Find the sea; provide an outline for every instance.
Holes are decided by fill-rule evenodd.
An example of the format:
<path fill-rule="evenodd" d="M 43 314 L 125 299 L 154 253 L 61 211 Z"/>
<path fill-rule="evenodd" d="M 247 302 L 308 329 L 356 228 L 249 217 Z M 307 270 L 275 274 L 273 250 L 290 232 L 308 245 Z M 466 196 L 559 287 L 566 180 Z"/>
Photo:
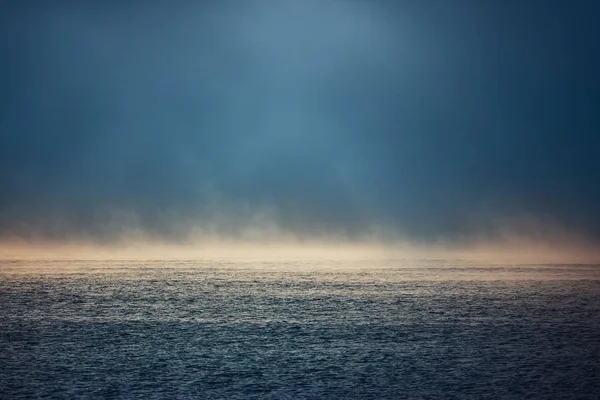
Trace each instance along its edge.
<path fill-rule="evenodd" d="M 469 260 L 428 259 L 290 260 L 217 259 L 213 260 L 93 260 L 0 260 L 0 399 L 442 399 L 600 399 L 600 265 L 576 264 L 492 264 Z"/>

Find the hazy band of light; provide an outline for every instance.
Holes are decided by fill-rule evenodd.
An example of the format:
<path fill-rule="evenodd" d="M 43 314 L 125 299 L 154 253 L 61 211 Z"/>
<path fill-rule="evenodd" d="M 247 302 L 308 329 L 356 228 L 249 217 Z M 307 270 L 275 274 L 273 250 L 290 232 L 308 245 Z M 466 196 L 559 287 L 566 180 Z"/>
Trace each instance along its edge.
<path fill-rule="evenodd" d="M 145 260 L 233 259 L 264 260 L 313 260 L 424 259 L 458 259 L 497 263 L 600 263 L 600 253 L 594 246 L 579 238 L 563 236 L 543 240 L 519 235 L 507 236 L 496 240 L 474 239 L 460 243 L 443 242 L 424 244 L 402 239 L 392 240 L 382 240 L 374 237 L 361 239 L 347 239 L 336 237 L 312 239 L 287 237 L 264 239 L 249 239 L 214 237 L 190 238 L 185 241 L 174 242 L 153 238 L 144 238 L 139 235 L 110 243 L 72 239 L 66 240 L 30 239 L 6 239 L 0 242 L 0 259 L 9 260 L 43 259 L 48 260 Z"/>

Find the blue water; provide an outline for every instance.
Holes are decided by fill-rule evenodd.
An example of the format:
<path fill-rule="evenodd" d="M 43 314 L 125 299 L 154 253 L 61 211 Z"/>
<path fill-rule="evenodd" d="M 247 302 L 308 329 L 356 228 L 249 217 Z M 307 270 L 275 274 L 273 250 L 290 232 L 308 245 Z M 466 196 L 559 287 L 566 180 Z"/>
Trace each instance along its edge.
<path fill-rule="evenodd" d="M 264 262 L 262 261 L 90 261 L 0 261 L 0 398 L 194 398 L 229 399 L 242 398 L 291 399 L 314 398 L 535 398 L 596 399 L 600 397 L 600 265 L 481 265 L 469 261 L 417 260 Z"/>

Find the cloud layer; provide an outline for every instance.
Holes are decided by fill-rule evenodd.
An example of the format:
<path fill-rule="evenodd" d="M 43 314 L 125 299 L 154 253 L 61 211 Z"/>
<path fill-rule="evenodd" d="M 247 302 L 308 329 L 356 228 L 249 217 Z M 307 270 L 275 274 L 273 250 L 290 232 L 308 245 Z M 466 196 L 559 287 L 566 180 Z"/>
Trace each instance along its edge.
<path fill-rule="evenodd" d="M 600 48 L 595 2 L 500 2 L 450 1 L 424 2 L 259 0 L 255 1 L 153 2 L 4 2 L 0 14 L 0 42 L 4 56 L 0 65 L 0 235 L 5 238 L 38 238 L 65 240 L 81 237 L 102 242 L 136 231 L 148 237 L 179 241 L 202 232 L 221 237 L 271 236 L 364 238 L 376 236 L 428 243 L 494 240 L 508 231 L 538 237 L 570 233 L 591 244 L 600 239 L 600 165 L 599 160 Z"/>

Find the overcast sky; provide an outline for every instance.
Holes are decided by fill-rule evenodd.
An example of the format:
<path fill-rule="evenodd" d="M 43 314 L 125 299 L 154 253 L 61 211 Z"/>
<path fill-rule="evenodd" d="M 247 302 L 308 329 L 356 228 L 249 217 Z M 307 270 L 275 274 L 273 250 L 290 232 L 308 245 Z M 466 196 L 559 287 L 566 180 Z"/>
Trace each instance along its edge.
<path fill-rule="evenodd" d="M 0 235 L 67 237 L 84 234 L 101 238 L 130 223 L 164 237 L 180 237 L 193 225 L 216 224 L 231 230 L 232 220 L 259 224 L 262 217 L 300 235 L 343 230 L 349 235 L 361 235 L 379 226 L 424 241 L 488 234 L 507 224 L 544 224 L 600 240 L 600 4 L 596 1 L 511 0 L 495 1 L 262 0 L 178 1 L 14 1 L 0 3 Z"/>

